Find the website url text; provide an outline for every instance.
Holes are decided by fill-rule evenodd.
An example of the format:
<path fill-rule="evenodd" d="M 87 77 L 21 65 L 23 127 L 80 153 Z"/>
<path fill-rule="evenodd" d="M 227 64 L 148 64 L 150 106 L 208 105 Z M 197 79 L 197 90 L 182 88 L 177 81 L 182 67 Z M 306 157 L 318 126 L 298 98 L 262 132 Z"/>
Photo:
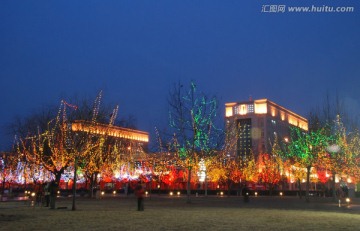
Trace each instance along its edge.
<path fill-rule="evenodd" d="M 311 5 L 313 6 L 297 6 L 277 5 L 262 5 L 261 13 L 283 13 L 287 12 L 294 13 L 351 13 L 355 11 L 355 8 L 352 6 L 336 6 L 338 7 L 333 6 L 329 6 L 325 5 L 319 6 Z"/>

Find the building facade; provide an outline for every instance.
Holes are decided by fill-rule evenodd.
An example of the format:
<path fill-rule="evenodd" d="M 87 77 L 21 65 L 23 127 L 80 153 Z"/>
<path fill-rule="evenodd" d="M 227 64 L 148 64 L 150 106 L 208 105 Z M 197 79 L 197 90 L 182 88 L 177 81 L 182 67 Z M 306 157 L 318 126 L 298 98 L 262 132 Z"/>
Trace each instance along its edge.
<path fill-rule="evenodd" d="M 76 132 L 83 132 L 96 135 L 94 136 L 106 136 L 113 144 L 117 142 L 126 147 L 132 155 L 137 155 L 135 159 L 141 159 L 141 154 L 145 154 L 148 150 L 149 136 L 148 132 L 133 129 L 125 128 L 107 124 L 93 123 L 88 121 L 80 120 L 74 120 L 71 125 L 71 131 Z"/>
<path fill-rule="evenodd" d="M 308 129 L 308 121 L 303 117 L 267 99 L 250 100 L 248 101 L 225 104 L 225 117 L 228 143 L 234 143 L 230 149 L 228 155 L 232 157 L 238 157 L 245 158 L 252 154 L 257 158 L 261 153 L 270 153 L 276 136 L 280 142 L 281 139 L 287 141 L 290 136 L 290 127 L 295 126 L 307 131 Z"/>

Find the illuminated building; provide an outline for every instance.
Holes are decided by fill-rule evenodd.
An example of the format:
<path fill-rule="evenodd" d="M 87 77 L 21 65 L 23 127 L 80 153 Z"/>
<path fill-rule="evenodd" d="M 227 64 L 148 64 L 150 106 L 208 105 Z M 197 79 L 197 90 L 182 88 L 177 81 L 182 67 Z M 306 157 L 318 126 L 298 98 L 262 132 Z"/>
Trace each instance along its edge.
<path fill-rule="evenodd" d="M 106 136 L 111 137 L 116 140 L 120 140 L 120 139 L 128 141 L 130 149 L 130 144 L 134 147 L 141 147 L 141 149 L 145 150 L 147 149 L 147 145 L 149 141 L 149 135 L 147 132 L 131 129 L 110 125 L 106 124 L 96 123 L 88 122 L 90 121 L 76 120 L 71 125 L 71 130 L 75 132 L 84 132 L 101 136 Z"/>
<path fill-rule="evenodd" d="M 115 126 L 111 125 L 96 123 L 94 124 L 90 122 L 86 121 L 74 121 L 71 126 L 72 131 L 90 132 L 90 133 L 94 134 L 112 136 L 110 137 L 122 138 L 147 143 L 149 140 L 149 136 L 147 132 Z"/>
<path fill-rule="evenodd" d="M 275 136 L 277 136 L 279 140 L 288 141 L 290 134 L 290 127 L 295 126 L 307 131 L 308 129 L 308 121 L 303 117 L 267 99 L 261 99 L 257 100 L 251 100 L 243 102 L 231 103 L 226 103 L 225 108 L 226 128 L 228 132 L 228 139 L 231 140 L 237 139 L 235 144 L 228 155 L 235 157 L 236 156 L 245 158 L 253 152 L 256 158 L 260 153 L 270 153 Z"/>

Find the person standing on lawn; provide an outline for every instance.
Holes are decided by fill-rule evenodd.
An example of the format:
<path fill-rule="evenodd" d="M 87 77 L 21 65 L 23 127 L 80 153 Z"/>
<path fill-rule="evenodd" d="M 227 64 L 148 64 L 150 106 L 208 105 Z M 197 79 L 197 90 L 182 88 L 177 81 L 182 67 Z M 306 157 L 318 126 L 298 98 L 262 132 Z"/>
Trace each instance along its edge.
<path fill-rule="evenodd" d="M 55 209 L 55 202 L 57 194 L 58 186 L 58 184 L 54 181 L 56 180 L 52 180 L 50 184 L 49 190 L 50 192 L 50 209 Z"/>
<path fill-rule="evenodd" d="M 145 193 L 141 183 L 141 182 L 140 180 L 135 188 L 135 195 L 137 198 L 137 210 L 140 211 L 144 211 L 144 193 Z"/>
<path fill-rule="evenodd" d="M 44 184 L 44 188 L 45 202 L 45 207 L 49 207 L 50 201 L 50 182 L 48 182 Z"/>

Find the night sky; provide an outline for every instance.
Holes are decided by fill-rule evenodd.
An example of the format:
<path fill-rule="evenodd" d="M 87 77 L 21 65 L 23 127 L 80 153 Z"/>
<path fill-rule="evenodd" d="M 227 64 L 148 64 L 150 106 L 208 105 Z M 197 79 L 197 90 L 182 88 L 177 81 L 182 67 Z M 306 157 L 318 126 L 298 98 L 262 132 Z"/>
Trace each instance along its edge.
<path fill-rule="evenodd" d="M 219 98 L 222 109 L 225 102 L 244 101 L 251 95 L 253 99 L 267 98 L 305 117 L 310 109 L 322 103 L 327 94 L 340 96 L 351 113 L 360 113 L 360 0 L 282 0 L 226 0 L 222 1 L 202 0 L 164 0 L 66 1 L 20 1 L 0 0 L 0 85 L 1 89 L 0 138 L 0 151 L 7 149 L 11 144 L 14 136 L 6 134 L 4 127 L 12 121 L 15 116 L 25 117 L 45 105 L 59 105 L 62 99 L 70 100 L 75 95 L 94 99 L 99 91 L 103 89 L 103 101 L 107 104 L 119 105 L 119 117 L 136 116 L 138 129 L 153 133 L 155 126 L 162 128 L 167 126 L 167 95 L 173 84 L 180 81 L 186 85 L 192 80 L 196 82 L 199 90 Z M 261 12 L 263 6 L 280 4 L 291 6 L 353 6 L 356 12 L 348 13 L 275 13 Z M 223 118 L 224 111 L 218 115 Z"/>

